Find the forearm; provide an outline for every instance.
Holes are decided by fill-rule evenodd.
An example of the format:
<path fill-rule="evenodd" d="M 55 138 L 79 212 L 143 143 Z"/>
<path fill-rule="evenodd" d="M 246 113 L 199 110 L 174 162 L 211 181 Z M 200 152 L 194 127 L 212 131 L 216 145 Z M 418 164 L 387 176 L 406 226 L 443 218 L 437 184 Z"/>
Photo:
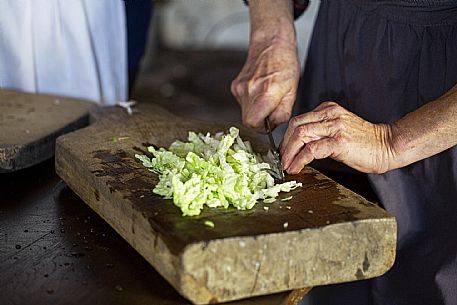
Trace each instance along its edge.
<path fill-rule="evenodd" d="M 408 114 L 390 126 L 391 128 L 391 143 L 393 157 L 390 165 L 390 169 L 402 167 L 437 154 L 457 144 L 457 85 L 456 85 L 444 95 L 436 100 L 428 103 L 424 105 L 415 111 Z"/>
<path fill-rule="evenodd" d="M 285 40 L 296 44 L 293 11 L 293 2 L 288 0 L 250 0 L 249 3 L 250 20 L 251 26 L 251 36 L 250 45 L 267 40 L 276 39 Z"/>

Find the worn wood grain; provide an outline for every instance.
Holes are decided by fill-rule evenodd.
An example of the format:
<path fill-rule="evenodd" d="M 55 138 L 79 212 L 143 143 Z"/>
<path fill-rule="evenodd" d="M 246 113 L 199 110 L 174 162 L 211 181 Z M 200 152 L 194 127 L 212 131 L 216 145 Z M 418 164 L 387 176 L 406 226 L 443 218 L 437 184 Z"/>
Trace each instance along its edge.
<path fill-rule="evenodd" d="M 364 279 L 381 275 L 391 267 L 395 258 L 396 220 L 380 208 L 309 167 L 300 174 L 289 178 L 303 182 L 303 188 L 295 190 L 293 200 L 274 202 L 266 212 L 261 202 L 251 211 L 211 209 L 196 217 L 182 217 L 181 212 L 171 202 L 153 194 L 151 190 L 158 180 L 156 175 L 144 169 L 134 157 L 135 153 L 145 150 L 147 145 L 168 146 L 173 140 L 185 138 L 189 130 L 208 132 L 226 130 L 229 125 L 221 123 L 207 123 L 175 117 L 154 105 L 139 107 L 139 113 L 129 116 L 121 109 L 107 109 L 106 115 L 100 115 L 92 126 L 58 138 L 56 150 L 56 171 L 79 196 L 101 216 L 174 286 L 178 292 L 196 304 L 215 303 L 298 288 Z M 259 143 L 255 147 L 263 147 L 256 134 L 242 129 L 241 135 Z M 204 225 L 204 220 L 214 221 L 215 229 Z"/>
<path fill-rule="evenodd" d="M 85 101 L 46 95 L 30 94 L 7 90 L 0 90 L 0 172 L 10 172 L 31 166 L 49 158 L 53 156 L 55 148 L 55 141 L 57 137 L 63 134 L 87 125 L 89 109 L 92 107 L 93 103 Z"/>

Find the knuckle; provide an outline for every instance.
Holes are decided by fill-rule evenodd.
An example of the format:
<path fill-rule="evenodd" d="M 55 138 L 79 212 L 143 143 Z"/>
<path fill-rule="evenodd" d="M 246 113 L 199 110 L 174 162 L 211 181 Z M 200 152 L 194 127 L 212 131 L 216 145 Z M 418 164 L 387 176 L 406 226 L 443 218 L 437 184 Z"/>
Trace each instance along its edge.
<path fill-rule="evenodd" d="M 348 142 L 347 138 L 342 135 L 341 133 L 337 133 L 334 137 L 334 141 L 336 146 L 339 147 L 343 147 L 347 145 L 348 143 Z"/>
<path fill-rule="evenodd" d="M 290 118 L 291 117 L 291 113 L 287 111 L 279 110 L 275 110 L 270 116 L 278 125 L 281 123 L 287 122 Z"/>
<path fill-rule="evenodd" d="M 297 128 L 298 135 L 299 137 L 303 137 L 307 135 L 308 133 L 309 128 L 307 126 L 303 125 L 302 125 Z"/>
<path fill-rule="evenodd" d="M 333 122 L 334 127 L 338 130 L 344 130 L 345 128 L 344 120 L 343 119 L 338 117 L 339 118 L 334 119 Z"/>
<path fill-rule="evenodd" d="M 296 128 L 300 125 L 300 120 L 298 116 L 291 118 L 289 122 L 289 125 L 290 127 L 295 129 Z"/>
<path fill-rule="evenodd" d="M 339 112 L 341 108 L 342 107 L 335 103 L 333 104 L 332 104 L 328 107 L 327 107 L 325 112 L 329 115 L 337 115 Z"/>
<path fill-rule="evenodd" d="M 249 123 L 250 123 L 244 116 L 242 120 L 244 126 L 249 127 L 251 127 Z"/>
<path fill-rule="evenodd" d="M 280 113 L 279 114 L 274 112 L 269 115 L 270 124 L 273 124 L 271 125 L 276 126 L 280 124 L 285 121 L 287 121 L 288 120 L 283 118 L 285 117 Z"/>
<path fill-rule="evenodd" d="M 317 116 L 317 117 L 320 121 L 324 121 L 328 120 L 328 119 L 330 116 L 330 111 L 329 113 L 328 109 L 324 109 L 320 111 L 318 111 Z"/>
<path fill-rule="evenodd" d="M 338 103 L 337 103 L 333 101 L 327 101 L 322 104 L 325 104 L 327 106 L 339 106 Z"/>
<path fill-rule="evenodd" d="M 290 118 L 292 114 L 291 113 L 291 112 L 288 111 L 284 111 L 282 115 L 282 122 L 280 123 L 287 122 Z"/>
<path fill-rule="evenodd" d="M 256 122 L 255 119 L 251 116 L 244 116 L 243 119 L 243 124 L 248 127 L 253 128 L 257 127 L 256 126 Z"/>
<path fill-rule="evenodd" d="M 307 144 L 306 143 L 305 150 L 306 148 L 308 152 L 312 155 L 314 155 L 316 153 L 317 149 L 317 143 L 315 142 L 311 142 Z"/>
<path fill-rule="evenodd" d="M 236 82 L 234 86 L 234 90 L 236 95 L 241 96 L 243 95 L 245 90 L 244 91 L 244 87 L 243 83 L 239 82 Z"/>

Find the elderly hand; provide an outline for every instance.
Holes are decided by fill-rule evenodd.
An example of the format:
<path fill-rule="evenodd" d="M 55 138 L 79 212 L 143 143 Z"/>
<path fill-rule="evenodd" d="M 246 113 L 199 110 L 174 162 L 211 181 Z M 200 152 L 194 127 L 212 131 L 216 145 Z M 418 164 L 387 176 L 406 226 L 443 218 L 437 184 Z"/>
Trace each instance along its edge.
<path fill-rule="evenodd" d="M 395 157 L 392 141 L 392 130 L 390 125 L 384 124 L 374 124 L 366 121 L 333 102 L 324 102 L 310 112 L 299 115 L 291 119 L 281 146 L 282 163 L 287 172 L 291 174 L 297 174 L 309 163 L 315 159 L 320 159 L 330 157 L 364 173 L 383 173 L 391 169 L 391 164 Z"/>
<path fill-rule="evenodd" d="M 291 115 L 293 105 L 295 101 L 299 77 L 300 68 L 295 40 L 291 41 L 276 37 L 269 39 L 263 39 L 259 42 L 252 41 L 247 60 L 243 68 L 240 73 L 232 83 L 231 90 L 241 107 L 243 124 L 259 131 L 264 131 L 264 119 L 268 117 L 273 128 L 280 123 L 287 122 Z"/>

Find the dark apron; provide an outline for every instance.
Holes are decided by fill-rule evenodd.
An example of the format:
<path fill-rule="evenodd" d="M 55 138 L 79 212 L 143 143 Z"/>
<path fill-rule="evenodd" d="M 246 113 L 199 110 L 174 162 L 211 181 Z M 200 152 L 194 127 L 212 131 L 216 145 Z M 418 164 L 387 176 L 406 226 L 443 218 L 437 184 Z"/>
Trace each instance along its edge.
<path fill-rule="evenodd" d="M 309 111 L 323 101 L 333 100 L 370 122 L 391 123 L 424 104 L 441 96 L 457 83 L 457 1 L 434 1 L 408 0 L 394 1 L 354 0 L 322 0 L 310 47 L 301 89 L 301 111 Z M 398 224 L 398 238 L 396 263 L 390 271 L 371 282 L 371 294 L 374 304 L 397 305 L 422 305 L 457 304 L 457 148 L 453 147 L 433 157 L 381 175 L 370 174 L 369 179 L 383 206 L 396 217 Z"/>

